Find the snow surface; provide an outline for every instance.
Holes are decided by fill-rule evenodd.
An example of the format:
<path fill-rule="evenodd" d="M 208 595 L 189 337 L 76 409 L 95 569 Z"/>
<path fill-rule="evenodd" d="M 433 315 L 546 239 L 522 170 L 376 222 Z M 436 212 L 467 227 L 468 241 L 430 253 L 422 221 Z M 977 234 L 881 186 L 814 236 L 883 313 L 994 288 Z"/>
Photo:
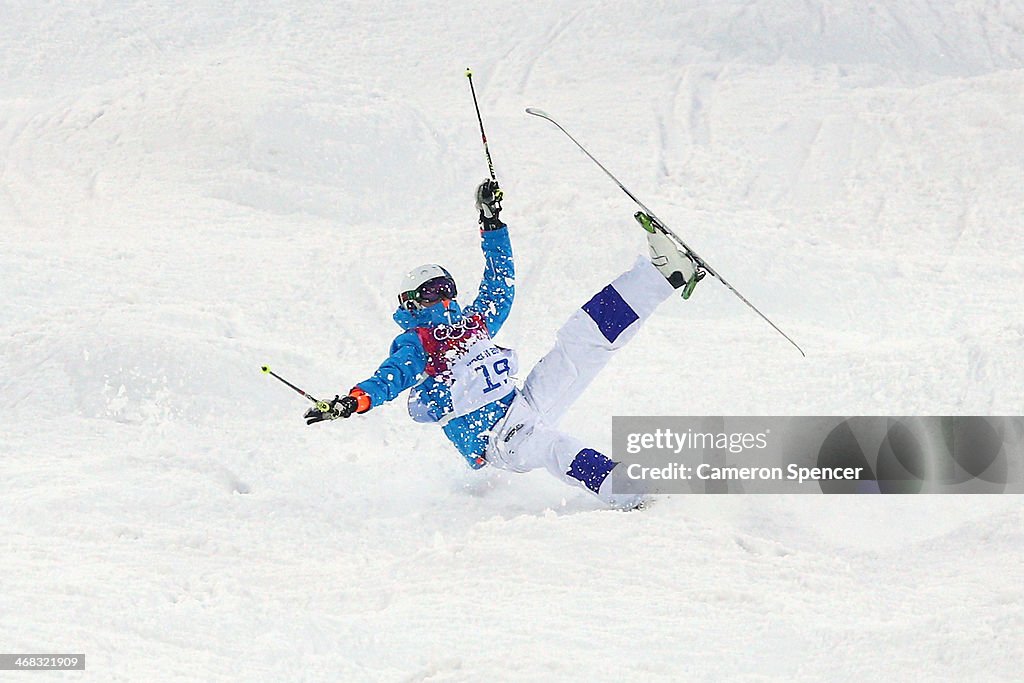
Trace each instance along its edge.
<path fill-rule="evenodd" d="M 1019 229 L 1024 206 L 1024 4 L 1009 0 L 783 0 L 406 3 L 337 2 L 14 2 L 0 4 L 0 400 L 0 650 L 86 653 L 88 680 L 1019 680 L 1024 673 L 1024 518 L 1019 497 L 671 497 L 641 513 L 614 513 L 541 473 L 470 472 L 438 430 L 410 423 L 400 403 L 348 421 L 306 428 L 303 401 L 258 372 L 263 363 L 323 397 L 344 390 L 373 371 L 391 340 L 394 288 L 403 270 L 425 261 L 442 261 L 466 284 L 482 269 L 471 192 L 486 172 L 463 68 L 472 66 L 518 259 L 518 300 L 499 341 L 517 347 L 527 368 L 547 350 L 560 323 L 645 246 L 628 200 L 550 124 L 522 113 L 526 105 L 546 109 L 809 352 L 806 360 L 715 282 L 702 284 L 692 300 L 668 302 L 571 411 L 565 426 L 600 448 L 610 445 L 611 414 L 812 415 L 1020 414 L 1024 398 L 1024 250 Z"/>

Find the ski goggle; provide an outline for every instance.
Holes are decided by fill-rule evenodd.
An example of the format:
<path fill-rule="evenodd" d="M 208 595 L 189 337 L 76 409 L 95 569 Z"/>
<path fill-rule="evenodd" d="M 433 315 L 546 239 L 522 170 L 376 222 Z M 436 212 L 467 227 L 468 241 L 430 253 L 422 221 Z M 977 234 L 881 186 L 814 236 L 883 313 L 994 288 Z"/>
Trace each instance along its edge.
<path fill-rule="evenodd" d="M 399 305 L 409 311 L 415 311 L 446 299 L 450 300 L 456 298 L 457 292 L 456 284 L 451 277 L 439 276 L 426 281 L 416 289 L 404 292 L 399 295 Z"/>

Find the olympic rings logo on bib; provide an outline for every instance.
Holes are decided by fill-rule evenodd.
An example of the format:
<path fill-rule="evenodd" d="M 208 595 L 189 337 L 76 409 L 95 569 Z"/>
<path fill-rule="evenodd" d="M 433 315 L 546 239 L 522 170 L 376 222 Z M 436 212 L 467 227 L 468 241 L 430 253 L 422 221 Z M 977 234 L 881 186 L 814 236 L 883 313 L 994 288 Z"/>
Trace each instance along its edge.
<path fill-rule="evenodd" d="M 466 317 L 458 322 L 448 325 L 440 325 L 432 329 L 432 334 L 435 340 L 439 341 L 460 339 L 470 332 L 480 328 L 480 322 L 474 317 Z"/>

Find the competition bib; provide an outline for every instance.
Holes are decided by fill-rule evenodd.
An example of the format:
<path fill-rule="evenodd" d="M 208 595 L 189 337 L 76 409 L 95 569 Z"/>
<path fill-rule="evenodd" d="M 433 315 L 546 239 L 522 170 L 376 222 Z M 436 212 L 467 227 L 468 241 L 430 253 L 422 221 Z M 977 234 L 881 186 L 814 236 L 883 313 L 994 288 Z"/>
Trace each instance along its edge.
<path fill-rule="evenodd" d="M 512 376 L 518 371 L 516 354 L 513 350 L 498 347 L 488 338 L 482 338 L 475 342 L 451 367 L 451 382 L 450 387 L 452 406 L 452 416 L 464 415 L 506 395 L 515 388 Z"/>

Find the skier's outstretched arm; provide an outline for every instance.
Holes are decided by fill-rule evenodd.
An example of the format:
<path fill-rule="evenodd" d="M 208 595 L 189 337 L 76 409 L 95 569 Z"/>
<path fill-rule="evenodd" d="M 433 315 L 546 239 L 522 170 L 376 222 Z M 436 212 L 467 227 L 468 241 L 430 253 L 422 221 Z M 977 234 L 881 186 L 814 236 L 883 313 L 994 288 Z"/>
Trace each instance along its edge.
<path fill-rule="evenodd" d="M 384 360 L 374 374 L 351 389 L 348 395 L 332 403 L 331 410 L 323 413 L 315 408 L 306 413 L 307 425 L 324 420 L 349 417 L 354 413 L 365 413 L 371 409 L 395 398 L 404 391 L 415 385 L 421 373 L 425 371 L 427 359 L 421 343 L 414 332 L 404 332 L 393 341 L 388 358 Z"/>
<path fill-rule="evenodd" d="M 415 332 L 409 331 L 398 336 L 392 343 L 389 356 L 371 377 L 358 383 L 355 388 L 364 391 L 370 398 L 370 407 L 374 407 L 394 399 L 403 392 L 416 384 L 420 376 L 426 370 L 427 358 L 421 342 Z"/>
<path fill-rule="evenodd" d="M 514 297 L 514 260 L 507 226 L 499 217 L 502 193 L 496 182 L 487 179 L 477 189 L 476 204 L 480 212 L 481 236 L 485 267 L 477 298 L 473 301 L 470 308 L 484 316 L 488 331 L 492 336 L 497 333 L 509 315 Z"/>

